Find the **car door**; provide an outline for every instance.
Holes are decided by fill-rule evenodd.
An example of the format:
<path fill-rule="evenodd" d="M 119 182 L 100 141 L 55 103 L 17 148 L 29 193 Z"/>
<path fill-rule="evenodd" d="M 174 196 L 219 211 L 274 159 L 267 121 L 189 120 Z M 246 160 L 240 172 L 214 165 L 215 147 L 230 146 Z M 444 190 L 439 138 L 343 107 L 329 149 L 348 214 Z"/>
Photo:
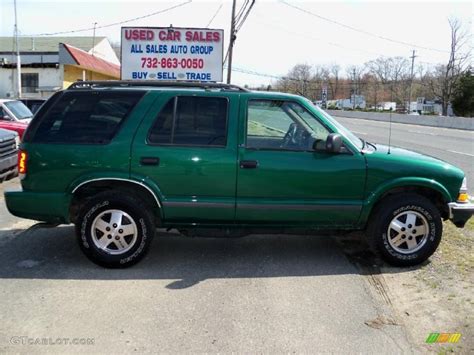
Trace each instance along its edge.
<path fill-rule="evenodd" d="M 131 169 L 132 176 L 149 178 L 160 189 L 165 222 L 189 224 L 194 223 L 233 223 L 235 215 L 235 194 L 237 159 L 237 120 L 239 100 L 238 96 L 216 92 L 171 92 L 162 92 L 138 129 L 132 148 Z"/>
<path fill-rule="evenodd" d="M 310 225 L 318 227 L 330 226 L 349 227 L 357 223 L 363 200 L 366 169 L 364 157 L 358 151 L 352 151 L 346 143 L 345 153 L 335 154 L 314 150 L 313 145 L 316 140 L 323 145 L 329 133 L 335 132 L 325 123 L 301 100 L 292 101 L 278 98 L 270 99 L 266 96 L 248 98 L 248 96 L 241 99 L 241 124 L 240 128 L 243 133 L 239 143 L 239 165 L 237 181 L 237 199 L 236 220 L 240 223 L 259 223 L 277 225 Z"/>

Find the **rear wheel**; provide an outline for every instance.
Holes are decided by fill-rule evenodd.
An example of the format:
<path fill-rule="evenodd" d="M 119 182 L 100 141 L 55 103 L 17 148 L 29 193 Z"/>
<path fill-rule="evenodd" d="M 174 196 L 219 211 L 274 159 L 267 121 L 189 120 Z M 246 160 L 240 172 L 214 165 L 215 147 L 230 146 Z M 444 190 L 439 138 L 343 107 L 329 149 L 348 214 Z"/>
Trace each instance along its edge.
<path fill-rule="evenodd" d="M 127 267 L 133 265 L 145 256 L 155 232 L 153 217 L 150 213 L 138 199 L 132 196 L 123 195 L 119 192 L 105 192 L 99 194 L 86 203 L 80 210 L 76 227 L 76 232 L 81 249 L 90 260 L 102 266 L 109 267 Z"/>
<path fill-rule="evenodd" d="M 442 225 L 440 213 L 433 203 L 424 197 L 416 194 L 409 193 L 389 197 L 380 204 L 369 222 L 368 235 L 371 246 L 385 261 L 396 266 L 409 266 L 418 264 L 428 259 L 436 250 L 441 240 L 442 232 Z"/>

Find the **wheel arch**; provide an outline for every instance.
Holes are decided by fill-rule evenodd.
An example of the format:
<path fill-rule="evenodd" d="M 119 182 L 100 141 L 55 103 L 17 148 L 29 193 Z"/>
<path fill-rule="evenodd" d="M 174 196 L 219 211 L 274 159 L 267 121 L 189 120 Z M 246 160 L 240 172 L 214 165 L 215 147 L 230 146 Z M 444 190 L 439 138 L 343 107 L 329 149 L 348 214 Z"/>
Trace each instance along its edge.
<path fill-rule="evenodd" d="M 424 197 L 431 201 L 438 209 L 443 219 L 447 219 L 449 216 L 449 211 L 447 206 L 447 202 L 451 202 L 451 197 L 447 189 L 436 181 L 422 178 L 416 179 L 404 178 L 391 181 L 379 187 L 372 193 L 368 197 L 362 211 L 360 221 L 365 226 L 376 209 L 386 198 L 397 194 L 410 193 L 415 193 Z"/>
<path fill-rule="evenodd" d="M 90 177 L 77 182 L 71 186 L 70 193 L 72 197 L 69 210 L 69 217 L 71 222 L 75 223 L 77 218 L 77 214 L 83 204 L 91 197 L 99 192 L 111 190 L 124 190 L 136 196 L 142 200 L 148 208 L 151 208 L 155 217 L 155 224 L 159 225 L 164 218 L 161 198 L 161 194 L 156 186 L 150 186 L 143 181 L 139 181 L 124 177 Z"/>

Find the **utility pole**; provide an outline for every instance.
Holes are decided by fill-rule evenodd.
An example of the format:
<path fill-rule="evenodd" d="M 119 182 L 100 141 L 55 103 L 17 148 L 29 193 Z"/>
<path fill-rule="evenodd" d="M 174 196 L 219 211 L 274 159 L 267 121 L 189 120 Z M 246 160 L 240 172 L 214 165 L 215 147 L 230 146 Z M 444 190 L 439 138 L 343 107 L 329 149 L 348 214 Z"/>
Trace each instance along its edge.
<path fill-rule="evenodd" d="M 95 39 L 96 33 L 96 28 L 97 22 L 94 22 L 93 33 L 92 47 L 91 51 L 91 55 L 94 56 Z"/>
<path fill-rule="evenodd" d="M 227 84 L 231 84 L 232 61 L 233 47 L 236 36 L 235 35 L 235 16 L 236 4 L 236 0 L 233 0 L 232 10 L 231 21 L 230 40 L 229 44 L 228 57 L 228 63 L 227 80 Z"/>
<path fill-rule="evenodd" d="M 353 105 L 353 109 L 355 109 L 355 105 L 356 91 L 356 70 L 354 66 L 353 71 L 353 101 L 352 99 Z"/>
<path fill-rule="evenodd" d="M 21 81 L 21 66 L 20 51 L 18 37 L 17 11 L 16 0 L 14 0 L 14 11 L 15 21 L 14 30 L 15 34 L 16 50 L 16 57 L 17 79 L 17 98 L 21 98 L 22 94 Z"/>
<path fill-rule="evenodd" d="M 411 66 L 410 80 L 409 91 L 409 98 L 408 103 L 407 114 L 410 114 L 411 108 L 411 102 L 412 88 L 413 76 L 414 66 L 415 54 L 415 50 L 412 51 L 412 55 L 410 58 L 412 59 Z"/>

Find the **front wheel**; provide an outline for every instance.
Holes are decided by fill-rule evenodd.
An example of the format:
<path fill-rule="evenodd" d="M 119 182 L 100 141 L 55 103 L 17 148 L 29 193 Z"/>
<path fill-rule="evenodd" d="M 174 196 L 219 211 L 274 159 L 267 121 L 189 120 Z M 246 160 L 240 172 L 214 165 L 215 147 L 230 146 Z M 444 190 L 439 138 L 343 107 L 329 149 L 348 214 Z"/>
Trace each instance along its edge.
<path fill-rule="evenodd" d="M 368 235 L 370 244 L 376 253 L 380 254 L 382 258 L 390 264 L 397 266 L 410 266 L 419 264 L 428 259 L 436 250 L 441 240 L 442 232 L 442 223 L 440 213 L 433 203 L 424 197 L 416 194 L 408 193 L 388 197 L 379 205 L 369 221 Z"/>
<path fill-rule="evenodd" d="M 117 192 L 103 192 L 88 201 L 80 210 L 76 227 L 76 233 L 81 249 L 90 260 L 102 266 L 115 268 L 120 267 L 127 267 L 133 265 L 144 257 L 150 245 L 151 240 L 155 233 L 153 218 L 144 205 L 134 197 L 121 194 Z"/>

